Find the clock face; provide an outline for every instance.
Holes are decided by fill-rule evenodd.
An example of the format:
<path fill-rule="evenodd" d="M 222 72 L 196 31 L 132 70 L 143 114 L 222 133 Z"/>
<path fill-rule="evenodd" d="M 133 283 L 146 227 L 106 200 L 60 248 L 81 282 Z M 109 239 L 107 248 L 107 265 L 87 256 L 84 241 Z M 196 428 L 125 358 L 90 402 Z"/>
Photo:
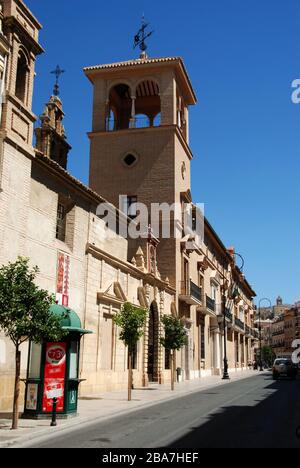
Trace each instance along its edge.
<path fill-rule="evenodd" d="M 182 162 L 181 169 L 182 178 L 185 179 L 186 173 L 186 167 L 185 162 Z"/>

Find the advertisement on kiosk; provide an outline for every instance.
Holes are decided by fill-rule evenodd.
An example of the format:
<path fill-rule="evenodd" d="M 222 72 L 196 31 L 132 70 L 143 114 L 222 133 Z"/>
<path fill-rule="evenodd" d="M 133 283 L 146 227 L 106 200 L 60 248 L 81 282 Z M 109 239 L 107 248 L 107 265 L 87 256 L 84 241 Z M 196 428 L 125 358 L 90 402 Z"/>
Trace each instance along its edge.
<path fill-rule="evenodd" d="M 46 348 L 46 358 L 44 376 L 43 406 L 43 412 L 47 413 L 52 411 L 53 398 L 57 398 L 57 412 L 63 412 L 64 408 L 64 391 L 65 383 L 66 361 L 66 343 L 47 343 Z"/>

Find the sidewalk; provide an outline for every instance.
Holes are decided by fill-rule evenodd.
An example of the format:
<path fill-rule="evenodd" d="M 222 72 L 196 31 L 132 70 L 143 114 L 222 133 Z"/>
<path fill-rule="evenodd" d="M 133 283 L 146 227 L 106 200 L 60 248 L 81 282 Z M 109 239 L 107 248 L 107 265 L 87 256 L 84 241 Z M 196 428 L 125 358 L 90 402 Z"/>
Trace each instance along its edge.
<path fill-rule="evenodd" d="M 11 422 L 9 413 L 0 413 L 0 448 L 24 446 L 37 440 L 46 439 L 59 432 L 69 432 L 88 425 L 97 421 L 101 421 L 135 411 L 142 408 L 146 408 L 164 401 L 180 397 L 199 391 L 223 385 L 230 385 L 230 383 L 243 379 L 261 375 L 259 372 L 251 370 L 233 373 L 230 375 L 231 381 L 224 381 L 218 376 L 212 376 L 176 384 L 174 393 L 170 391 L 170 385 L 164 385 L 152 384 L 147 388 L 135 389 L 132 394 L 133 401 L 127 402 L 127 391 L 123 391 L 104 393 L 98 395 L 86 396 L 79 399 L 78 406 L 78 412 L 79 416 L 66 420 L 57 420 L 57 427 L 50 427 L 50 420 L 19 420 L 19 429 L 15 431 L 10 431 Z"/>

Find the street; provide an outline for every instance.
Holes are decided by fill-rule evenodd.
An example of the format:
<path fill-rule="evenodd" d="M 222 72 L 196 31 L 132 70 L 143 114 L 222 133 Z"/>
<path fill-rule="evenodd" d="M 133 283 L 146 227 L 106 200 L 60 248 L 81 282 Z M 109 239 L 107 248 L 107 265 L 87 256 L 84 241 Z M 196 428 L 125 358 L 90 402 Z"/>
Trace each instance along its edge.
<path fill-rule="evenodd" d="M 296 381 L 282 380 L 273 382 L 272 375 L 264 374 L 199 392 L 160 404 L 106 421 L 86 426 L 58 436 L 40 444 L 31 444 L 35 448 L 171 448 L 300 448 L 300 441 L 296 436 L 296 431 L 300 424 L 300 376 Z"/>

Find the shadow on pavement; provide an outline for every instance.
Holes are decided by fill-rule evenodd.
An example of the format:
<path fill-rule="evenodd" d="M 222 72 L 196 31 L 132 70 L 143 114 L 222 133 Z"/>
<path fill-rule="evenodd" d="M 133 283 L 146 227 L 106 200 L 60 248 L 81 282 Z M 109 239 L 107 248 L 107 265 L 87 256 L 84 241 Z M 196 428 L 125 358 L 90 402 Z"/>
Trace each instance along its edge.
<path fill-rule="evenodd" d="M 196 427 L 191 427 L 189 433 L 171 444 L 168 448 L 300 448 L 300 440 L 297 436 L 297 430 L 300 426 L 300 381 L 298 377 L 297 381 L 281 380 L 271 383 L 263 388 L 260 395 L 256 395 L 252 402 L 249 394 L 249 405 L 241 406 L 235 405 L 222 407 L 208 416 Z M 266 382 L 271 381 L 272 377 L 265 377 Z"/>

